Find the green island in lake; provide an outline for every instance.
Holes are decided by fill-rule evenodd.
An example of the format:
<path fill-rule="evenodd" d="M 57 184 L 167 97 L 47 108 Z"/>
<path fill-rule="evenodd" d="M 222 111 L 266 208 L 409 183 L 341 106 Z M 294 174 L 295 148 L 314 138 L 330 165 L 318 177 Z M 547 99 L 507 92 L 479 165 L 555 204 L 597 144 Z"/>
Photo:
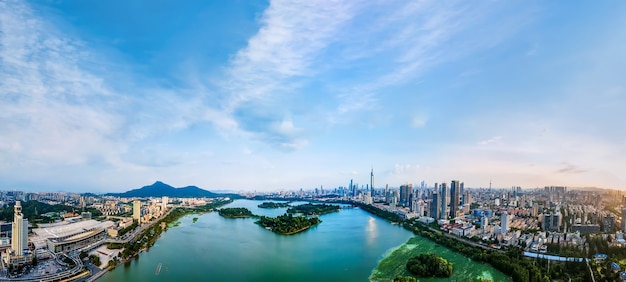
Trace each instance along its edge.
<path fill-rule="evenodd" d="M 291 235 L 306 230 L 312 226 L 321 223 L 321 220 L 315 217 L 309 218 L 302 216 L 294 216 L 290 214 L 285 214 L 275 218 L 263 216 L 256 223 L 269 230 L 280 234 L 287 235 Z"/>
<path fill-rule="evenodd" d="M 453 267 L 451 263 L 444 259 L 438 256 L 434 253 L 427 254 L 421 254 L 417 256 L 411 258 L 406 262 L 406 267 L 411 273 L 416 275 L 420 277 L 450 277 L 452 274 Z"/>
<path fill-rule="evenodd" d="M 228 218 L 245 218 L 254 216 L 254 215 L 251 211 L 246 208 L 223 208 L 218 210 L 218 214 L 223 217 Z"/>
<path fill-rule="evenodd" d="M 312 216 L 313 215 L 321 215 L 339 211 L 340 207 L 336 205 L 324 204 L 312 204 L 307 204 L 299 205 L 288 208 L 286 212 L 289 214 L 299 213 L 300 214 Z"/>
<path fill-rule="evenodd" d="M 277 202 L 264 202 L 258 205 L 259 208 L 272 209 L 289 207 L 290 206 L 290 202 L 283 202 L 285 203 Z"/>

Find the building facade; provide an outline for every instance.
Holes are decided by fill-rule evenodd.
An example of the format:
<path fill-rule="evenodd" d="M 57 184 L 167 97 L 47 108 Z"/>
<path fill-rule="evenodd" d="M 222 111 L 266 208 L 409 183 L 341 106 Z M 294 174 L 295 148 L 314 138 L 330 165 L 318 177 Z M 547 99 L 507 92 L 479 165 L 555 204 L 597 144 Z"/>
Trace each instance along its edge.
<path fill-rule="evenodd" d="M 454 218 L 457 216 L 458 208 L 460 200 L 460 183 L 458 180 L 454 180 L 451 182 L 450 193 L 450 198 L 451 196 L 450 205 L 450 218 Z"/>
<path fill-rule="evenodd" d="M 134 200 L 133 203 L 133 219 L 138 221 L 138 223 L 141 223 L 141 202 L 138 200 Z"/>

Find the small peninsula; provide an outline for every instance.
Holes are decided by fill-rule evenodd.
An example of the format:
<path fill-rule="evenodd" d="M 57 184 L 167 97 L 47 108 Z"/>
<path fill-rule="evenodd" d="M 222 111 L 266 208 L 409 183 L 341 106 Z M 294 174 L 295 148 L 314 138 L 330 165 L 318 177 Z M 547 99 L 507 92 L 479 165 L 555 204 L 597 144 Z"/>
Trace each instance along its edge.
<path fill-rule="evenodd" d="M 312 204 L 308 203 L 310 204 L 306 204 L 294 206 L 287 209 L 287 213 L 290 214 L 300 213 L 301 214 L 310 216 L 315 215 L 321 215 L 334 212 L 339 211 L 340 207 L 336 205 L 326 204 Z"/>
<path fill-rule="evenodd" d="M 421 254 L 417 256 L 411 258 L 407 261 L 406 266 L 407 270 L 413 274 L 422 277 L 451 277 L 453 268 L 451 263 L 444 259 L 438 256 L 434 252 L 429 254 Z"/>
<path fill-rule="evenodd" d="M 321 223 L 321 220 L 315 217 L 309 218 L 302 216 L 297 216 L 295 217 L 291 214 L 285 214 L 275 218 L 263 216 L 256 223 L 267 229 L 279 234 L 288 235 L 297 234 L 295 233 L 301 232 L 309 228 L 314 225 Z"/>
<path fill-rule="evenodd" d="M 259 208 L 272 209 L 289 207 L 290 203 L 291 202 L 283 202 L 285 203 L 277 202 L 264 202 L 258 205 Z"/>
<path fill-rule="evenodd" d="M 218 214 L 223 217 L 228 218 L 245 218 L 254 216 L 252 212 L 246 208 L 223 208 L 218 210 Z"/>

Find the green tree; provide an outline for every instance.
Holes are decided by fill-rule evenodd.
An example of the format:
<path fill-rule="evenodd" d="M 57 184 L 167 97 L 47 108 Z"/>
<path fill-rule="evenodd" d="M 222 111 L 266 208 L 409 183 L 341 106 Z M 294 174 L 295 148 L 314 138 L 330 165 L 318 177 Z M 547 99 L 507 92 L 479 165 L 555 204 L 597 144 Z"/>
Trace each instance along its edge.
<path fill-rule="evenodd" d="M 393 280 L 393 282 L 417 282 L 417 279 L 413 277 L 409 276 L 396 276 Z"/>
<path fill-rule="evenodd" d="M 421 254 L 415 257 L 409 259 L 406 264 L 406 268 L 412 273 L 418 276 L 423 277 L 451 277 L 453 268 L 451 263 L 433 253 L 428 254 Z"/>

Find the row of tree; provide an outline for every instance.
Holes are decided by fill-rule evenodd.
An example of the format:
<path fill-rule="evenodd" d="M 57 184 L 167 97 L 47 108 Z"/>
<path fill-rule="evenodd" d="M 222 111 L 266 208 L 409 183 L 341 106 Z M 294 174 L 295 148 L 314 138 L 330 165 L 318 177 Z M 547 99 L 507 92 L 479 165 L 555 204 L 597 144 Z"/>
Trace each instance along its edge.
<path fill-rule="evenodd" d="M 257 206 L 260 208 L 272 209 L 289 207 L 290 206 L 290 202 L 264 202 L 260 204 Z"/>
<path fill-rule="evenodd" d="M 221 216 L 228 218 L 241 218 L 250 217 L 254 216 L 254 215 L 251 211 L 246 208 L 238 207 L 234 208 L 223 208 L 218 210 L 218 214 Z"/>
<path fill-rule="evenodd" d="M 299 205 L 288 208 L 286 212 L 289 214 L 295 214 L 297 213 L 310 216 L 315 215 L 321 215 L 334 212 L 339 211 L 340 207 L 336 205 L 326 204 L 312 204 L 308 203 L 308 204 Z"/>

